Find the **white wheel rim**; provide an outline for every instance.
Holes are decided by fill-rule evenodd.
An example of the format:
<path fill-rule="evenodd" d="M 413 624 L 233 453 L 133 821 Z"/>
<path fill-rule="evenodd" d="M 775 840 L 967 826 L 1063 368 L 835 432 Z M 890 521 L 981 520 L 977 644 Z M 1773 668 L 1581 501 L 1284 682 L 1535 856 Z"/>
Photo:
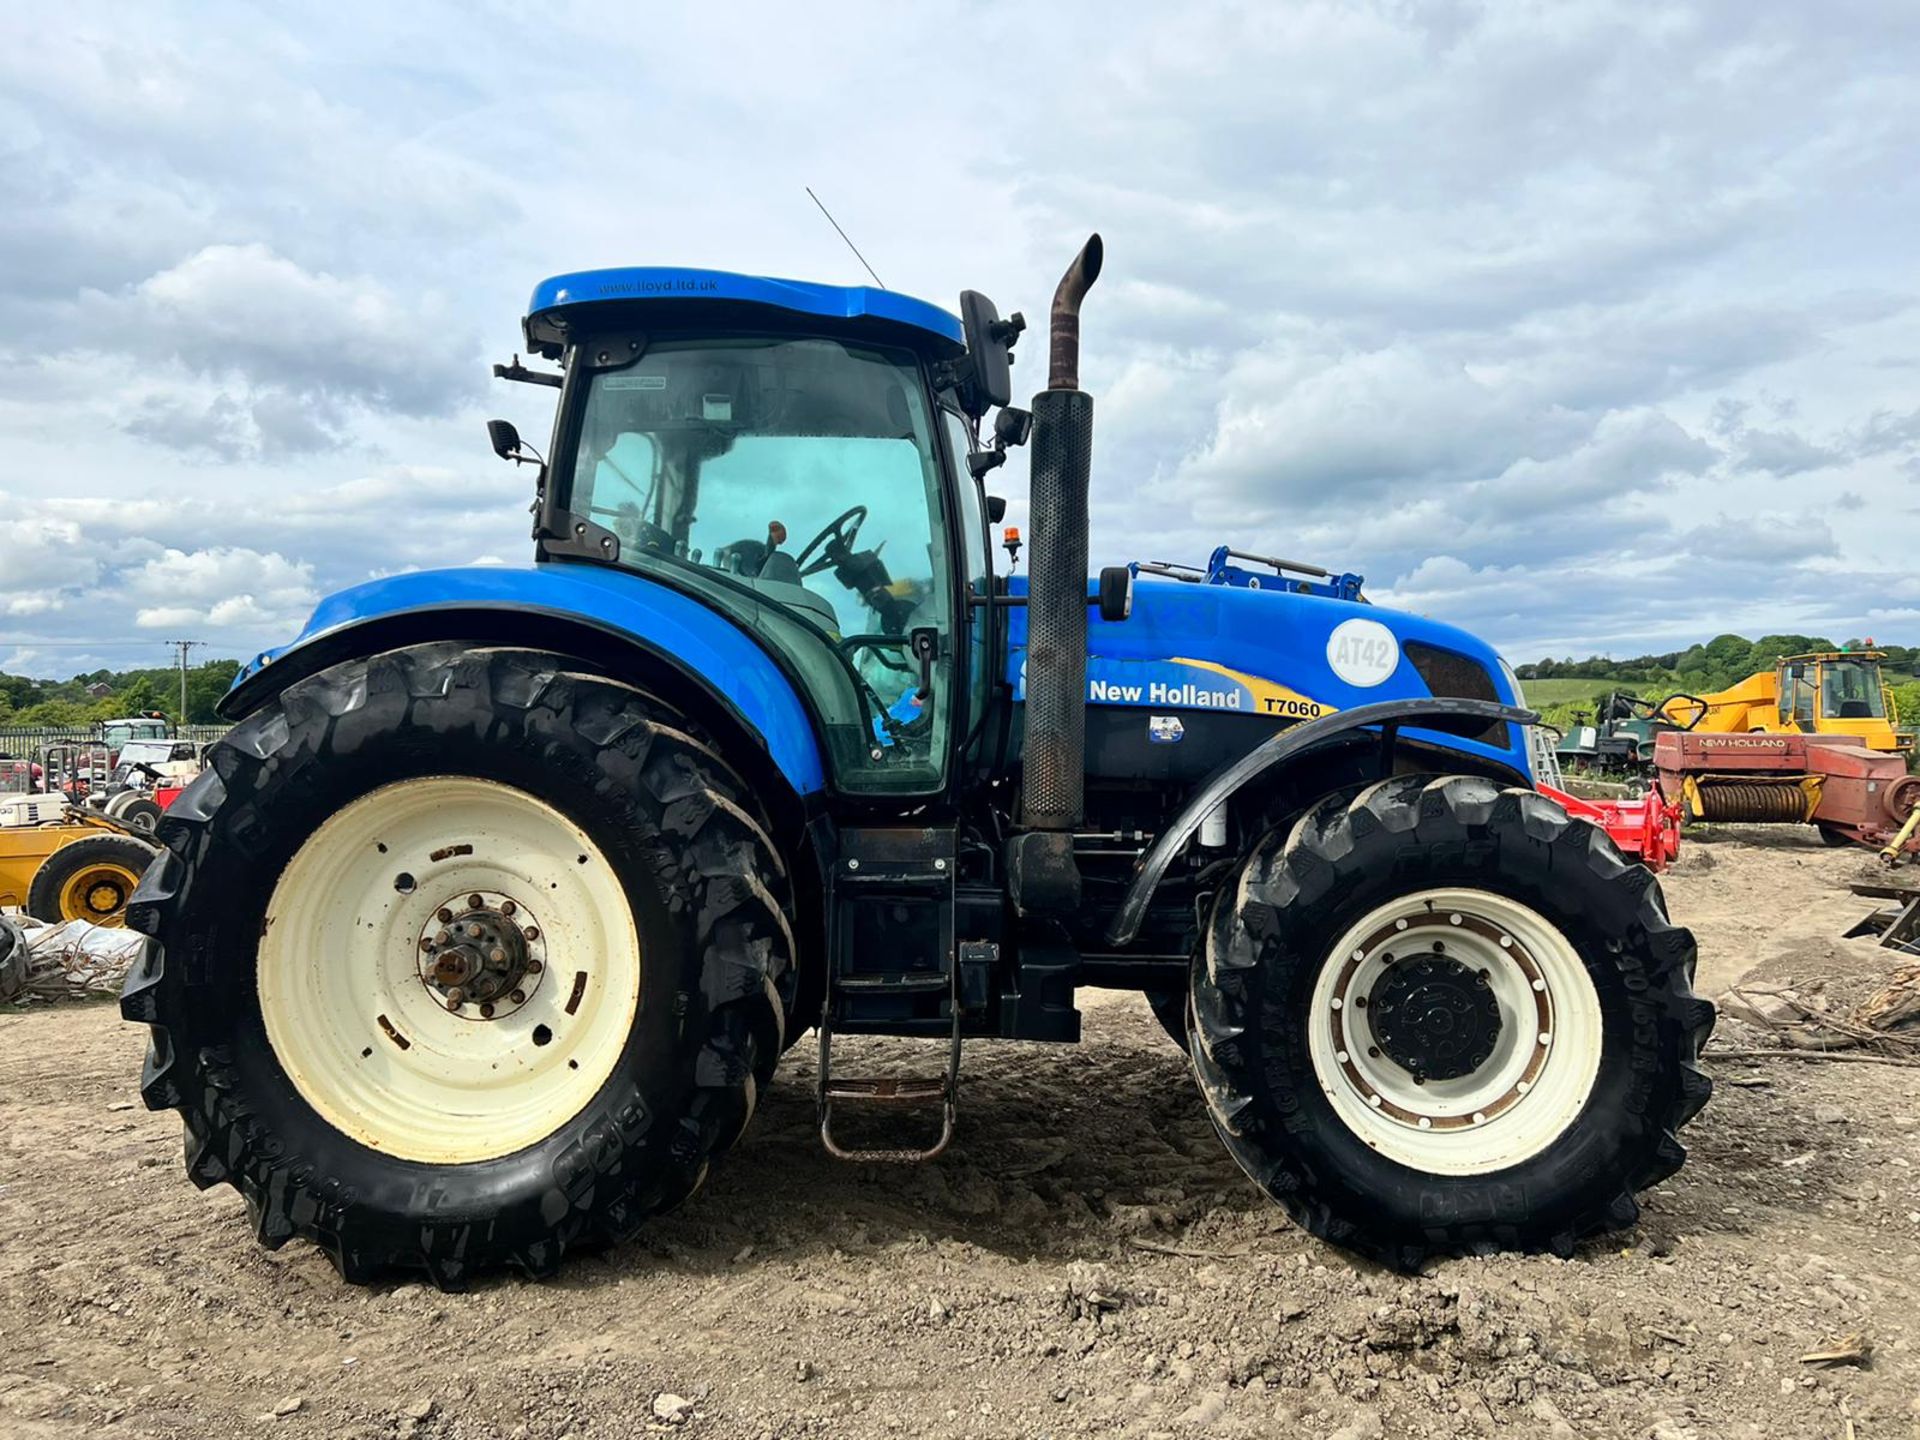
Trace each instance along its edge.
<path fill-rule="evenodd" d="M 1541 1152 L 1567 1131 L 1584 1108 L 1598 1073 L 1604 1033 L 1598 995 L 1575 947 L 1558 927 L 1531 908 L 1496 893 L 1470 889 L 1436 889 L 1409 895 L 1375 908 L 1345 932 L 1323 961 L 1312 999 L 1308 1047 L 1316 1079 L 1342 1123 L 1379 1153 L 1411 1168 L 1435 1174 L 1474 1175 L 1510 1168 Z M 1390 977 L 1429 957 L 1479 972 L 1500 1021 L 1485 1057 L 1459 1076 L 1420 1080 L 1391 1053 L 1376 997 L 1395 1003 Z"/>
<path fill-rule="evenodd" d="M 626 1044 L 637 1009 L 642 965 L 637 928 L 623 888 L 598 846 L 574 823 L 528 793 L 487 780 L 448 776 L 411 779 L 374 790 L 327 818 L 288 863 L 271 897 L 258 952 L 258 995 L 269 1043 L 299 1093 L 331 1126 L 370 1148 L 408 1160 L 445 1164 L 471 1163 L 514 1153 L 550 1134 L 580 1112 L 607 1080 Z M 483 1016 L 478 1002 L 462 995 L 456 1012 L 425 945 L 448 929 L 442 912 L 460 916 L 480 896 L 486 934 L 513 948 L 515 985 Z"/>

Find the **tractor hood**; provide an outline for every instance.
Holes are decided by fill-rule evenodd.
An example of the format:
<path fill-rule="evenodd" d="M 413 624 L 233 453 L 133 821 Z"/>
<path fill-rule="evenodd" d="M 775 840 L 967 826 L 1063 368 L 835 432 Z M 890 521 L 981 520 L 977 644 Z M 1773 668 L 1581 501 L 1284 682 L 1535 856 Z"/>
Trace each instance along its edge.
<path fill-rule="evenodd" d="M 1111 623 L 1090 616 L 1086 699 L 1088 706 L 1141 710 L 1141 724 L 1158 744 L 1179 744 L 1185 732 L 1180 716 L 1207 711 L 1289 724 L 1380 701 L 1432 695 L 1519 703 L 1519 688 L 1499 655 L 1483 641 L 1453 626 L 1387 608 L 1287 591 L 1161 580 L 1138 576 L 1130 619 Z M 1524 738 L 1499 725 L 1473 742 L 1449 735 L 1450 745 L 1467 743 L 1524 769 Z M 1014 608 L 1011 617 L 1010 679 L 1017 699 L 1024 698 L 1026 659 L 1024 609 Z M 1016 579 L 1010 587 L 1017 595 L 1025 583 Z"/>

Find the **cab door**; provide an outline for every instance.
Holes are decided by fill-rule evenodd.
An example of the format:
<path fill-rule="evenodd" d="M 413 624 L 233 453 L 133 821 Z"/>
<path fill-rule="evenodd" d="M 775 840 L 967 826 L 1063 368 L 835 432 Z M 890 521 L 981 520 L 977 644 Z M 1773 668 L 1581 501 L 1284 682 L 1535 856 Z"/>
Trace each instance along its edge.
<path fill-rule="evenodd" d="M 985 739 L 987 714 L 992 704 L 997 667 L 995 663 L 995 612 L 991 601 L 993 582 L 990 533 L 983 486 L 969 474 L 966 462 L 973 441 L 963 418 L 952 409 L 941 410 L 952 491 L 958 511 L 957 537 L 962 552 L 956 567 L 964 585 L 966 611 L 956 629 L 964 630 L 968 681 L 957 732 L 964 752 L 972 750 Z M 960 754 L 960 764 L 968 764 L 967 753 Z"/>

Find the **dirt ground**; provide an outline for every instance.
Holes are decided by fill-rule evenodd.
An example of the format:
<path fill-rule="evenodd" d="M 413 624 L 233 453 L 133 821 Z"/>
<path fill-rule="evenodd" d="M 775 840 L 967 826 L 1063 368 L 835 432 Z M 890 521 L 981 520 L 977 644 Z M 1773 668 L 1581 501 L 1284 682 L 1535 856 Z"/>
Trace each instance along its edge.
<path fill-rule="evenodd" d="M 0 1436 L 20 1440 L 80 1437 L 622 1437 L 678 1429 L 691 1436 L 1303 1436 L 1337 1440 L 1409 1435 L 1587 1437 L 1876 1437 L 1920 1435 L 1920 1070 L 1872 1064 L 1716 1061 L 1716 1100 L 1688 1132 L 1690 1165 L 1646 1200 L 1643 1225 L 1575 1256 L 1446 1261 L 1409 1280 L 1306 1238 L 1244 1180 L 1215 1141 L 1182 1061 L 1136 996 L 1091 995 L 1081 1047 L 978 1044 L 968 1050 L 959 1140 L 943 1161 L 916 1169 L 850 1166 L 827 1159 L 815 1138 L 806 1045 L 789 1059 L 746 1140 L 690 1205 L 617 1252 L 572 1263 L 557 1282 L 494 1279 L 459 1297 L 410 1286 L 352 1290 L 309 1248 L 257 1249 L 233 1191 L 195 1192 L 181 1176 L 176 1118 L 138 1109 L 133 1092 L 144 1038 L 106 1005 L 63 1005 L 0 1013 Z M 1866 907 L 1844 885 L 1871 862 L 1782 829 L 1690 840 L 1667 886 L 1673 914 L 1699 934 L 1705 993 L 1752 975 L 1845 996 L 1870 988 L 1889 952 L 1837 937 Z M 1851 1333 L 1872 1343 L 1865 1365 L 1818 1369 L 1800 1356 Z"/>

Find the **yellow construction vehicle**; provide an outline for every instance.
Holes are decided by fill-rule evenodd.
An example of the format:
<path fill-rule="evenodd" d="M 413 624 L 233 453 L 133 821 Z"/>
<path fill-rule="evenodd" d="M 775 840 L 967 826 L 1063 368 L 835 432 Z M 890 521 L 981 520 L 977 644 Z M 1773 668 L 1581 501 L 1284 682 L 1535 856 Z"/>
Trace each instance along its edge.
<path fill-rule="evenodd" d="M 79 919 L 106 926 L 123 925 L 126 905 L 157 848 L 136 836 L 115 820 L 69 805 L 61 795 L 0 795 L 0 907 L 20 907 L 36 919 L 50 923 Z"/>
<path fill-rule="evenodd" d="M 1850 737 L 1866 749 L 1909 754 L 1914 748 L 1914 734 L 1899 730 L 1897 708 L 1882 673 L 1883 653 L 1875 651 L 1843 651 L 1804 654 L 1782 658 L 1773 670 L 1759 672 L 1725 690 L 1705 696 L 1678 695 L 1662 702 L 1658 715 L 1681 729 L 1709 733 L 1812 733 Z"/>

